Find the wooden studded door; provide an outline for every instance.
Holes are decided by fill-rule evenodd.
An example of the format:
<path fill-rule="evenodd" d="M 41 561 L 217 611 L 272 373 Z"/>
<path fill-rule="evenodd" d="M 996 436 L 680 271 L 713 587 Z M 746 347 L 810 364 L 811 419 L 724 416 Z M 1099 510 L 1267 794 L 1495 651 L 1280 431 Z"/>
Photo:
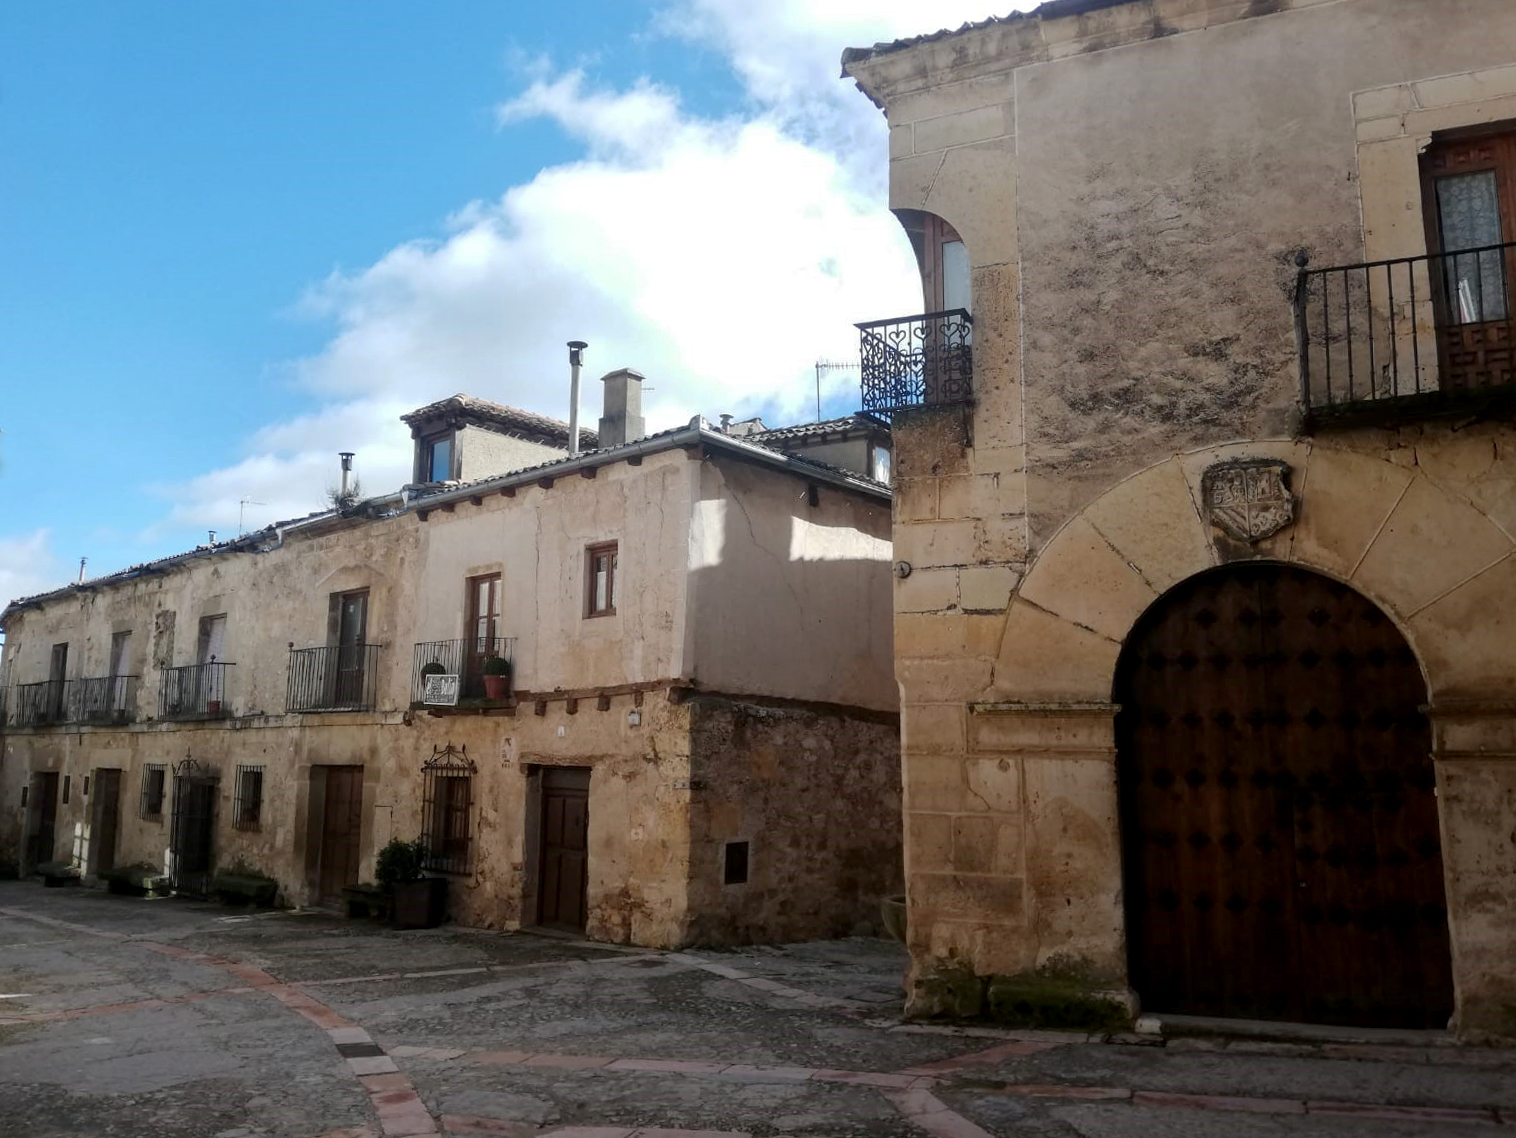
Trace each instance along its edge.
<path fill-rule="evenodd" d="M 586 923 L 587 849 L 589 768 L 544 768 L 542 774 L 542 800 L 539 899 L 539 923 L 545 926 L 583 931 Z"/>
<path fill-rule="evenodd" d="M 1122 653 L 1115 690 L 1130 973 L 1144 1009 L 1156 1012 L 1371 1026 L 1444 1028 L 1452 1009 L 1451 969 L 1429 722 L 1420 709 L 1428 697 L 1417 663 L 1401 634 L 1376 606 L 1348 587 L 1299 569 L 1257 563 L 1193 577 L 1158 602 L 1138 624 Z"/>
<path fill-rule="evenodd" d="M 330 766 L 316 768 L 324 775 L 324 793 L 319 855 L 318 896 L 321 903 L 332 904 L 341 902 L 343 889 L 358 883 L 362 824 L 363 766 Z"/>

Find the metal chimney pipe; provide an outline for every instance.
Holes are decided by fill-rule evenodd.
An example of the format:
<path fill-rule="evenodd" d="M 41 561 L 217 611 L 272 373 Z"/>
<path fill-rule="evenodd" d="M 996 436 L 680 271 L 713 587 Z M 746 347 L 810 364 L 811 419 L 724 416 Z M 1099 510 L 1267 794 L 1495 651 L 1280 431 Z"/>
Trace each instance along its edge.
<path fill-rule="evenodd" d="M 350 475 L 352 468 L 352 460 L 355 452 L 339 452 L 341 471 L 340 498 L 344 499 L 348 497 L 350 489 Z"/>
<path fill-rule="evenodd" d="M 582 353 L 588 345 L 583 340 L 568 341 L 571 372 L 571 388 L 570 399 L 568 453 L 571 458 L 579 454 L 579 428 L 580 376 L 582 361 Z"/>

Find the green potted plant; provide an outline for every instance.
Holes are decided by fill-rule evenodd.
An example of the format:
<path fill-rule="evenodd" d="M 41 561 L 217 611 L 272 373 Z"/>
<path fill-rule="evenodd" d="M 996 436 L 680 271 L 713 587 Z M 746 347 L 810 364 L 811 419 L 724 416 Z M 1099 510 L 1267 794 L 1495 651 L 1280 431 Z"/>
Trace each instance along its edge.
<path fill-rule="evenodd" d="M 483 661 L 482 674 L 486 698 L 494 700 L 506 699 L 509 693 L 511 673 L 511 661 L 499 656 L 490 656 Z"/>
<path fill-rule="evenodd" d="M 376 861 L 375 878 L 379 885 L 390 893 L 391 901 L 392 925 L 397 928 L 433 928 L 442 924 L 446 914 L 447 878 L 424 876 L 424 869 L 429 850 L 425 839 L 406 841 L 397 838 L 390 841 L 380 852 Z"/>

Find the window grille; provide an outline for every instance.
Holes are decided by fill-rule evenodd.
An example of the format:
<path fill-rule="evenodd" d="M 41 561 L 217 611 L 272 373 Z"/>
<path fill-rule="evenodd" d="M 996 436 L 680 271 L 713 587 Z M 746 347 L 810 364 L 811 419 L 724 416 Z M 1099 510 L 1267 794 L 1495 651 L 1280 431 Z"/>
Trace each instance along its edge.
<path fill-rule="evenodd" d="M 165 795 L 166 771 L 166 764 L 147 764 L 144 769 L 139 812 L 141 817 L 145 819 L 161 820 Z"/>
<path fill-rule="evenodd" d="M 427 849 L 424 868 L 444 873 L 463 874 L 470 872 L 471 854 L 470 815 L 472 803 L 472 780 L 477 768 L 466 752 L 466 748 L 455 748 L 449 743 L 445 748 L 434 748 L 433 756 L 423 765 L 424 790 L 423 839 Z"/>
<path fill-rule="evenodd" d="M 238 830 L 259 830 L 261 826 L 261 811 L 263 792 L 263 767 L 259 765 L 246 765 L 238 764 L 236 772 L 233 825 Z"/>

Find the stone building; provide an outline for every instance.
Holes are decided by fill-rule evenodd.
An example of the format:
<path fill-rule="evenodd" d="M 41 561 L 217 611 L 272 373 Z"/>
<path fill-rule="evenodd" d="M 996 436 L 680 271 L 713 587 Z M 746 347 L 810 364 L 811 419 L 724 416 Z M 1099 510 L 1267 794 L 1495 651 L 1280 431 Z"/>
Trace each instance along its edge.
<path fill-rule="evenodd" d="M 1055 0 L 1030 13 L 844 53 L 843 70 L 889 119 L 890 203 L 919 253 L 926 315 L 863 323 L 864 407 L 894 417 L 895 652 L 902 697 L 912 1009 L 1032 1023 L 1125 1022 L 1136 1012 L 1451 1028 L 1466 1039 L 1516 1036 L 1516 470 L 1509 277 L 1516 258 L 1516 7 L 1505 0 Z"/>
<path fill-rule="evenodd" d="M 426 839 L 431 869 L 450 877 L 450 915 L 475 926 L 558 925 L 604 940 L 662 946 L 840 935 L 877 920 L 878 896 L 900 889 L 898 722 L 890 628 L 890 490 L 859 473 L 713 430 L 704 422 L 642 438 L 637 372 L 607 376 L 608 415 L 571 457 L 566 424 L 459 395 L 404 416 L 416 442 L 416 484 L 382 496 L 9 605 L 1 616 L 8 709 L 0 755 L 0 860 L 27 869 L 54 859 L 72 860 L 87 877 L 134 863 L 165 869 L 182 890 L 206 890 L 219 870 L 251 870 L 274 878 L 290 904 L 340 904 L 343 888 L 373 879 L 374 853 L 393 837 Z M 510 662 L 509 693 L 492 698 L 484 685 L 491 657 Z"/>

